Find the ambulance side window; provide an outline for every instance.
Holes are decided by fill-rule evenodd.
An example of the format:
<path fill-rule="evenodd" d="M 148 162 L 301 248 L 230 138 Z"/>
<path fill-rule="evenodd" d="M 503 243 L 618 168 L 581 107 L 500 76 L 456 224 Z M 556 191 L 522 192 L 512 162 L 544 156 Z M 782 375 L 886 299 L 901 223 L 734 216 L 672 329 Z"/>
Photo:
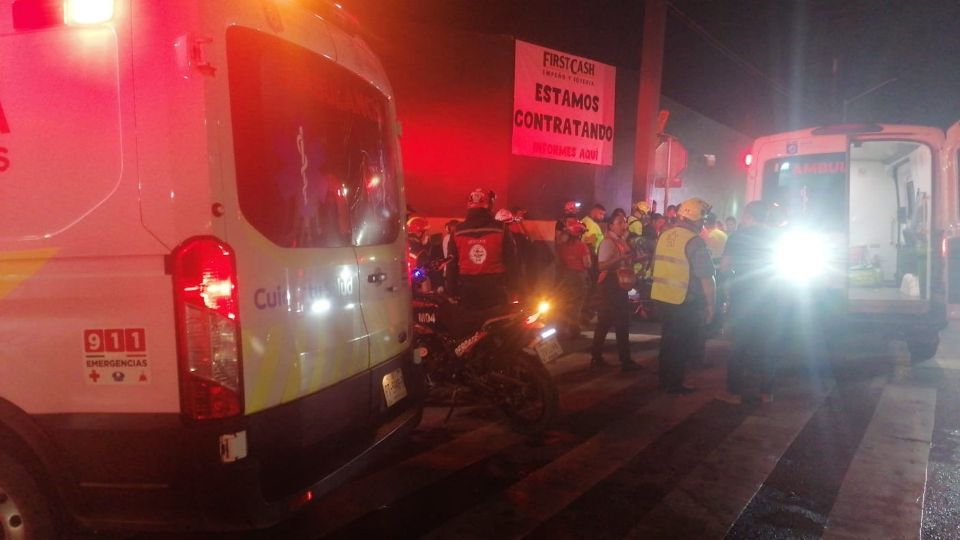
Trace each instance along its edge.
<path fill-rule="evenodd" d="M 227 30 L 227 48 L 238 197 L 242 214 L 250 224 L 273 243 L 290 248 L 341 247 L 391 242 L 399 231 L 399 188 L 396 177 L 395 152 L 390 134 L 386 97 L 368 82 L 322 56 L 282 40 L 247 28 L 233 27 Z"/>

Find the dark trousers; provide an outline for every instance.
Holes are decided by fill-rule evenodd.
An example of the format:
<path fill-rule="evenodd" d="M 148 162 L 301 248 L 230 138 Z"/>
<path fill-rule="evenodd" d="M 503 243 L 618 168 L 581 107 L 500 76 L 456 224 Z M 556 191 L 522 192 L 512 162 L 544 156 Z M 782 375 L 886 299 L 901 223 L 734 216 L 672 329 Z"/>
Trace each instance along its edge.
<path fill-rule="evenodd" d="M 509 301 L 505 274 L 486 274 L 480 275 L 461 276 L 459 290 L 461 306 L 470 310 L 483 310 L 505 305 Z"/>
<path fill-rule="evenodd" d="M 589 287 L 587 270 L 570 270 L 561 266 L 558 270 L 559 289 L 562 296 L 562 308 L 560 326 L 561 334 L 568 334 L 580 333 L 581 314 Z"/>
<path fill-rule="evenodd" d="M 772 347 L 778 336 L 777 327 L 779 323 L 777 309 L 771 306 L 770 298 L 762 298 L 749 295 L 731 298 L 731 335 L 732 341 L 731 356 L 728 362 L 726 383 L 728 392 L 741 395 L 772 394 L 775 372 L 775 355 Z"/>
<path fill-rule="evenodd" d="M 661 388 L 668 389 L 683 385 L 686 362 L 697 359 L 702 355 L 701 340 L 705 319 L 705 305 L 701 300 L 677 305 L 658 302 L 657 307 L 662 323 L 661 340 L 659 356 L 659 380 Z"/>
<path fill-rule="evenodd" d="M 602 350 L 607 334 L 612 327 L 615 331 L 619 358 L 622 364 L 630 362 L 629 329 L 630 307 L 627 292 L 619 287 L 615 276 L 610 272 L 605 281 L 597 285 L 600 296 L 600 304 L 598 308 L 598 320 L 595 328 L 591 352 L 593 358 L 598 358 L 602 356 Z"/>

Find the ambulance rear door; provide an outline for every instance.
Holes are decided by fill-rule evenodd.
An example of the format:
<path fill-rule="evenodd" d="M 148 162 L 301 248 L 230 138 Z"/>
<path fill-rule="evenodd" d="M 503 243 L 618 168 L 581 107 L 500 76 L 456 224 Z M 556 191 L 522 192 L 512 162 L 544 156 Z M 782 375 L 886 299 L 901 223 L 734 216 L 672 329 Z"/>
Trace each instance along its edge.
<path fill-rule="evenodd" d="M 753 152 L 756 158 L 748 177 L 748 200 L 764 200 L 771 208 L 771 219 L 778 226 L 786 226 L 791 232 L 805 237 L 816 238 L 815 252 L 800 254 L 797 258 L 803 261 L 802 265 L 817 266 L 824 268 L 816 278 L 816 284 L 824 299 L 841 310 L 846 310 L 846 281 L 843 270 L 846 258 L 845 248 L 847 236 L 847 198 L 848 184 L 846 172 L 847 162 L 848 138 L 845 134 L 815 135 L 809 129 L 757 139 Z M 787 286 L 803 293 L 805 285 L 787 277 Z M 780 268 L 776 270 L 782 276 L 791 274 L 792 270 Z"/>
<path fill-rule="evenodd" d="M 939 176 L 936 167 L 944 135 L 939 129 L 915 126 L 883 126 L 882 132 L 851 135 L 849 151 L 848 256 L 846 271 L 850 312 L 889 315 L 925 315 L 930 313 L 931 303 L 936 290 L 931 281 L 940 245 L 933 246 L 934 216 L 934 202 L 939 195 L 936 180 Z"/>
<path fill-rule="evenodd" d="M 411 346 L 411 290 L 406 269 L 406 237 L 401 228 L 405 206 L 402 197 L 402 173 L 393 102 L 389 98 L 391 91 L 378 60 L 360 39 L 345 32 L 332 32 L 339 51 L 338 62 L 366 79 L 379 92 L 369 94 L 371 100 L 366 109 L 373 114 L 364 125 L 359 125 L 353 135 L 358 151 L 351 155 L 350 171 L 358 190 L 349 194 L 353 235 L 358 257 L 360 302 L 370 341 L 370 364 L 372 368 L 400 355 Z M 374 385 L 384 383 L 387 389 L 394 381 L 375 381 Z M 385 375 L 375 371 L 375 378 L 382 379 Z"/>
<path fill-rule="evenodd" d="M 337 52 L 323 21 L 302 11 L 298 3 L 217 3 L 230 6 L 231 20 L 217 19 L 212 11 L 214 43 L 224 43 L 225 50 L 211 47 L 212 63 L 226 68 L 222 117 L 229 128 L 222 130 L 222 160 L 224 192 L 236 194 L 223 200 L 227 221 L 227 241 L 236 251 L 240 295 L 246 413 L 254 413 L 331 388 L 325 414 L 309 423 L 317 432 L 304 438 L 307 443 L 362 423 L 370 413 L 369 342 L 360 307 L 357 262 L 351 225 L 351 198 L 359 191 L 359 156 L 363 155 L 375 107 L 383 101 L 369 84 L 336 62 Z"/>

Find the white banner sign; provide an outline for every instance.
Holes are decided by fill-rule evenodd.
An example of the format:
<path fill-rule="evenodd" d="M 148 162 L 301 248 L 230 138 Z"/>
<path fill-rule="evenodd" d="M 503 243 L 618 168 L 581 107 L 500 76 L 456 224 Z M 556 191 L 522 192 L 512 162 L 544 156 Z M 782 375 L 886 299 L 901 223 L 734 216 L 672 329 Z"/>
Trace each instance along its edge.
<path fill-rule="evenodd" d="M 518 155 L 604 165 L 612 165 L 613 151 L 616 67 L 517 40 L 515 55 L 515 78 L 512 145 L 514 155 Z"/>

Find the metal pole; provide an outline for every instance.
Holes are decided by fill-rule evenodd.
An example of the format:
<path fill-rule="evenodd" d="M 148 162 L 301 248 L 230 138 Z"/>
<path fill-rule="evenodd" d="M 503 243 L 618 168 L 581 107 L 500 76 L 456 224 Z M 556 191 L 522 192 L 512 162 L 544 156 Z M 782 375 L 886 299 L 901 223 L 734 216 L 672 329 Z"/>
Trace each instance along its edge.
<path fill-rule="evenodd" d="M 664 214 L 668 205 L 668 194 L 671 177 L 671 161 L 672 141 L 672 137 L 667 136 L 665 141 L 667 145 L 666 165 L 665 174 L 666 177 L 664 183 Z"/>

